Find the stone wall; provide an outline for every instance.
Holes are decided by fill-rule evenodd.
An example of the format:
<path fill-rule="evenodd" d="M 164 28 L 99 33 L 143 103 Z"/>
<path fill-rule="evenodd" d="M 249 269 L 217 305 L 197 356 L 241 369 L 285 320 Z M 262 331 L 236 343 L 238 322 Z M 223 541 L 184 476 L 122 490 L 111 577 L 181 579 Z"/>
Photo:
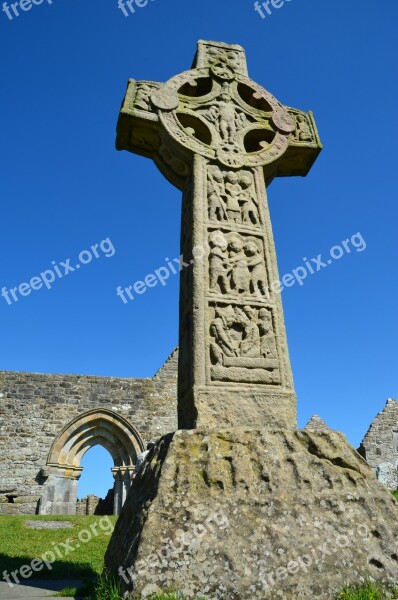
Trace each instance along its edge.
<path fill-rule="evenodd" d="M 152 379 L 129 379 L 74 375 L 60 375 L 11 372 L 0 372 L 0 513 L 13 514 L 33 514 L 37 512 L 44 482 L 40 473 L 46 466 L 48 456 L 53 443 L 61 431 L 70 421 L 89 411 L 107 409 L 124 418 L 136 429 L 145 443 L 177 429 L 176 387 L 177 383 L 177 349 Z"/>
<path fill-rule="evenodd" d="M 92 494 L 87 495 L 86 497 L 81 499 L 76 502 L 76 515 L 112 515 L 114 506 L 114 490 L 115 489 L 111 488 L 104 499 L 98 497 Z"/>
<path fill-rule="evenodd" d="M 101 498 L 90 493 L 89 495 L 82 499 L 77 501 L 76 506 L 76 515 L 91 515 L 95 514 L 95 512 L 101 500 Z M 113 512 L 109 513 L 113 515 Z"/>
<path fill-rule="evenodd" d="M 393 399 L 388 399 L 387 403 L 383 411 L 378 414 L 371 425 L 358 450 L 374 470 L 379 480 L 393 490 L 398 489 L 398 401 Z"/>
<path fill-rule="evenodd" d="M 177 429 L 177 372 L 178 354 L 176 349 L 152 379 L 130 379 L 72 375 L 57 375 L 10 372 L 0 372 L 0 514 L 36 514 L 46 480 L 43 476 L 51 447 L 59 434 L 72 420 L 91 411 L 108 410 L 123 418 L 136 429 L 145 444 L 150 441 Z M 389 399 L 384 410 L 377 415 L 362 442 L 359 451 L 374 470 L 378 478 L 391 489 L 398 489 L 398 400 Z M 306 429 L 324 430 L 329 428 L 319 417 L 313 417 L 307 425 Z M 86 505 L 77 507 L 78 512 L 86 512 Z"/>
<path fill-rule="evenodd" d="M 317 415 L 313 415 L 305 427 L 304 430 L 309 431 L 330 431 L 330 429 L 323 419 Z"/>

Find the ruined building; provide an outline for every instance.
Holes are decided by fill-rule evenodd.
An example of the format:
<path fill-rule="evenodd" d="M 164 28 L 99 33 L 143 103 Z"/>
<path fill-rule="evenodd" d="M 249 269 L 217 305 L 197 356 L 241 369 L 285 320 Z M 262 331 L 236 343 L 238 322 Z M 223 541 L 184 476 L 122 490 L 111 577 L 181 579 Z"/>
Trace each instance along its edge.
<path fill-rule="evenodd" d="M 87 376 L 0 372 L 0 514 L 91 514 L 104 511 L 109 512 L 109 505 L 113 503 L 113 514 L 119 514 L 131 483 L 131 475 L 137 456 L 150 440 L 177 429 L 177 410 L 176 397 L 178 352 L 176 350 L 152 379 L 125 379 Z M 391 489 L 398 489 L 398 400 L 389 399 L 384 410 L 378 414 L 362 442 L 359 451 L 375 471 L 378 479 Z M 77 502 L 78 481 L 82 471 L 81 460 L 86 451 L 99 444 L 107 449 L 115 462 L 112 471 L 115 480 L 113 489 L 104 500 L 90 496 Z M 315 415 L 307 424 L 306 430 L 320 430 L 328 428 L 321 418 Z"/>
<path fill-rule="evenodd" d="M 361 454 L 375 471 L 377 478 L 390 489 L 394 490 L 398 489 L 398 401 L 390 398 L 387 401 L 385 408 L 376 416 L 362 442 L 358 450 Z"/>
<path fill-rule="evenodd" d="M 78 481 L 82 471 L 81 460 L 87 450 L 99 444 L 109 451 L 114 463 L 113 513 L 119 514 L 128 492 L 137 455 L 143 451 L 149 441 L 177 428 L 176 386 L 177 382 L 177 351 L 175 351 L 152 379 L 128 379 L 87 376 L 0 372 L 0 514 L 62 514 L 89 513 L 92 509 L 77 502 Z"/>

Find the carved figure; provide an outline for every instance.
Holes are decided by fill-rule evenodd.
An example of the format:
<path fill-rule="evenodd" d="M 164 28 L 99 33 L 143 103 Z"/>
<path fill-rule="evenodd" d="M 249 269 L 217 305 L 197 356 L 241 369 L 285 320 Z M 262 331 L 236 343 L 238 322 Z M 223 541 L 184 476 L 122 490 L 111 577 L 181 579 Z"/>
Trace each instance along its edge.
<path fill-rule="evenodd" d="M 312 140 L 312 137 L 311 133 L 306 117 L 303 115 L 298 115 L 297 118 L 297 130 L 296 128 L 297 136 L 299 141 L 308 141 Z"/>
<path fill-rule="evenodd" d="M 239 178 L 237 173 L 230 171 L 226 176 L 226 180 L 227 182 L 225 187 L 227 194 L 227 198 L 226 211 L 228 216 L 228 220 L 236 223 L 240 223 L 241 217 L 241 208 L 239 202 L 240 196 L 241 198 L 242 189 L 238 181 Z"/>
<path fill-rule="evenodd" d="M 251 175 L 247 174 L 243 174 L 240 178 L 239 182 L 242 189 L 242 193 L 241 197 L 242 201 L 242 222 L 245 224 L 253 224 L 255 225 L 259 223 L 258 208 L 255 199 L 255 195 L 254 191 L 252 187 L 253 183 Z"/>
<path fill-rule="evenodd" d="M 274 334 L 273 329 L 270 312 L 266 308 L 260 309 L 258 316 L 259 320 L 259 330 L 261 335 L 260 342 L 260 348 L 261 356 L 265 358 L 277 358 L 276 354 Z"/>
<path fill-rule="evenodd" d="M 228 248 L 229 250 L 229 265 L 231 269 L 231 283 L 233 288 L 239 293 L 250 293 L 250 280 L 251 278 L 247 260 L 244 250 L 244 244 L 237 236 L 230 241 Z"/>
<path fill-rule="evenodd" d="M 253 308 L 249 306 L 245 306 L 243 310 L 238 309 L 244 329 L 242 340 L 240 346 L 240 355 L 243 357 L 251 357 L 256 358 L 260 357 L 260 335 L 257 323 L 257 311 Z"/>
<path fill-rule="evenodd" d="M 236 111 L 231 96 L 227 93 L 223 93 L 221 96 L 221 100 L 218 105 L 219 105 L 219 124 L 220 132 L 222 140 L 232 144 L 236 135 L 237 128 L 236 127 Z"/>
<path fill-rule="evenodd" d="M 142 109 L 142 110 L 146 111 L 150 110 L 150 104 L 149 100 L 152 92 L 154 88 L 146 84 L 142 84 L 138 87 L 135 99 L 135 106 Z"/>
<path fill-rule="evenodd" d="M 199 111 L 206 119 L 215 125 L 224 144 L 236 147 L 236 139 L 237 131 L 244 127 L 248 120 L 243 111 L 237 109 L 230 91 L 228 82 L 224 82 L 220 96 L 215 100 L 214 104 L 210 105 L 206 111 L 202 110 Z"/>
<path fill-rule="evenodd" d="M 212 358 L 215 364 L 223 364 L 223 355 L 230 357 L 234 357 L 239 355 L 238 349 L 230 334 L 230 329 L 235 321 L 235 314 L 232 307 L 229 307 L 225 310 L 216 310 L 215 317 L 210 326 L 210 334 L 215 341 L 211 342 L 210 349 Z"/>
<path fill-rule="evenodd" d="M 228 276 L 227 265 L 228 267 L 227 241 L 224 235 L 221 231 L 219 231 L 212 234 L 209 239 L 209 244 L 211 248 L 209 258 L 210 290 L 217 291 L 219 285 L 223 293 L 228 292 L 230 288 L 228 280 Z"/>
<path fill-rule="evenodd" d="M 251 271 L 251 281 L 253 293 L 258 293 L 263 296 L 267 294 L 267 281 L 268 279 L 262 249 L 253 241 L 249 241 L 245 246 L 245 252 L 248 259 L 247 264 Z"/>
<path fill-rule="evenodd" d="M 215 167 L 212 171 L 209 168 L 208 179 L 209 218 L 212 220 L 227 220 L 227 214 L 223 197 L 225 195 L 225 191 L 223 174 L 219 168 Z"/>

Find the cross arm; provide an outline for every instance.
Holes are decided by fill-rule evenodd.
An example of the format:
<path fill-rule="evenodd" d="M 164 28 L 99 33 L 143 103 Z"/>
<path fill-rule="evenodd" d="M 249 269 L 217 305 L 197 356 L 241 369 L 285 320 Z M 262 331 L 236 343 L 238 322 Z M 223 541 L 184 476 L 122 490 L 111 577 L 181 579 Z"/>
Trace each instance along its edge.
<path fill-rule="evenodd" d="M 161 124 L 158 107 L 153 102 L 154 94 L 163 88 L 163 83 L 148 81 L 137 81 L 129 78 L 126 94 L 121 107 L 117 126 L 116 149 L 125 150 L 152 159 L 159 169 L 170 182 L 182 190 L 187 176 L 191 170 L 191 163 L 186 161 L 186 157 L 177 146 L 169 137 Z"/>
<path fill-rule="evenodd" d="M 117 127 L 116 149 L 121 150 L 126 150 L 152 159 L 154 152 L 158 149 L 160 141 L 159 132 L 159 118 L 156 112 L 152 107 L 150 100 L 151 93 L 160 88 L 161 84 L 156 82 L 148 81 L 137 81 L 129 78 L 126 94 L 121 107 Z"/>
<path fill-rule="evenodd" d="M 295 128 L 292 134 L 289 145 L 278 166 L 277 175 L 281 177 L 292 176 L 306 176 L 312 167 L 322 149 L 322 147 L 312 111 L 306 112 L 289 107 L 285 107 L 295 124 Z"/>

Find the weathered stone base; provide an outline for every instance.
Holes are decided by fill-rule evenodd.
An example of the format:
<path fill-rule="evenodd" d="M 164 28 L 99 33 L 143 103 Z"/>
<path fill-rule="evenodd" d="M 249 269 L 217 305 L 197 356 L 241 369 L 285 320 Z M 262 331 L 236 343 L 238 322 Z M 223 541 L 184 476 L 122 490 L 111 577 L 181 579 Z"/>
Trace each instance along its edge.
<path fill-rule="evenodd" d="M 180 589 L 190 599 L 203 595 L 209 600 L 259 600 L 283 598 L 287 600 L 330 598 L 347 582 L 355 582 L 367 576 L 386 582 L 398 582 L 398 505 L 388 490 L 377 481 L 371 469 L 340 433 L 329 431 L 309 431 L 229 429 L 182 431 L 162 437 L 131 490 L 106 553 L 107 568 L 119 570 L 126 598 L 146 597 L 159 590 Z"/>
<path fill-rule="evenodd" d="M 264 391 L 263 386 L 248 386 L 244 389 L 240 387 L 236 389 L 220 385 L 212 390 L 197 387 L 191 392 L 191 396 L 184 398 L 184 402 L 180 402 L 178 408 L 178 417 L 179 429 L 224 428 L 234 427 L 235 423 L 240 423 L 242 428 L 257 428 L 259 423 L 267 423 L 268 428 L 297 429 L 297 405 L 296 394 L 292 391 L 270 390 Z M 220 406 L 224 408 L 220 412 Z"/>

